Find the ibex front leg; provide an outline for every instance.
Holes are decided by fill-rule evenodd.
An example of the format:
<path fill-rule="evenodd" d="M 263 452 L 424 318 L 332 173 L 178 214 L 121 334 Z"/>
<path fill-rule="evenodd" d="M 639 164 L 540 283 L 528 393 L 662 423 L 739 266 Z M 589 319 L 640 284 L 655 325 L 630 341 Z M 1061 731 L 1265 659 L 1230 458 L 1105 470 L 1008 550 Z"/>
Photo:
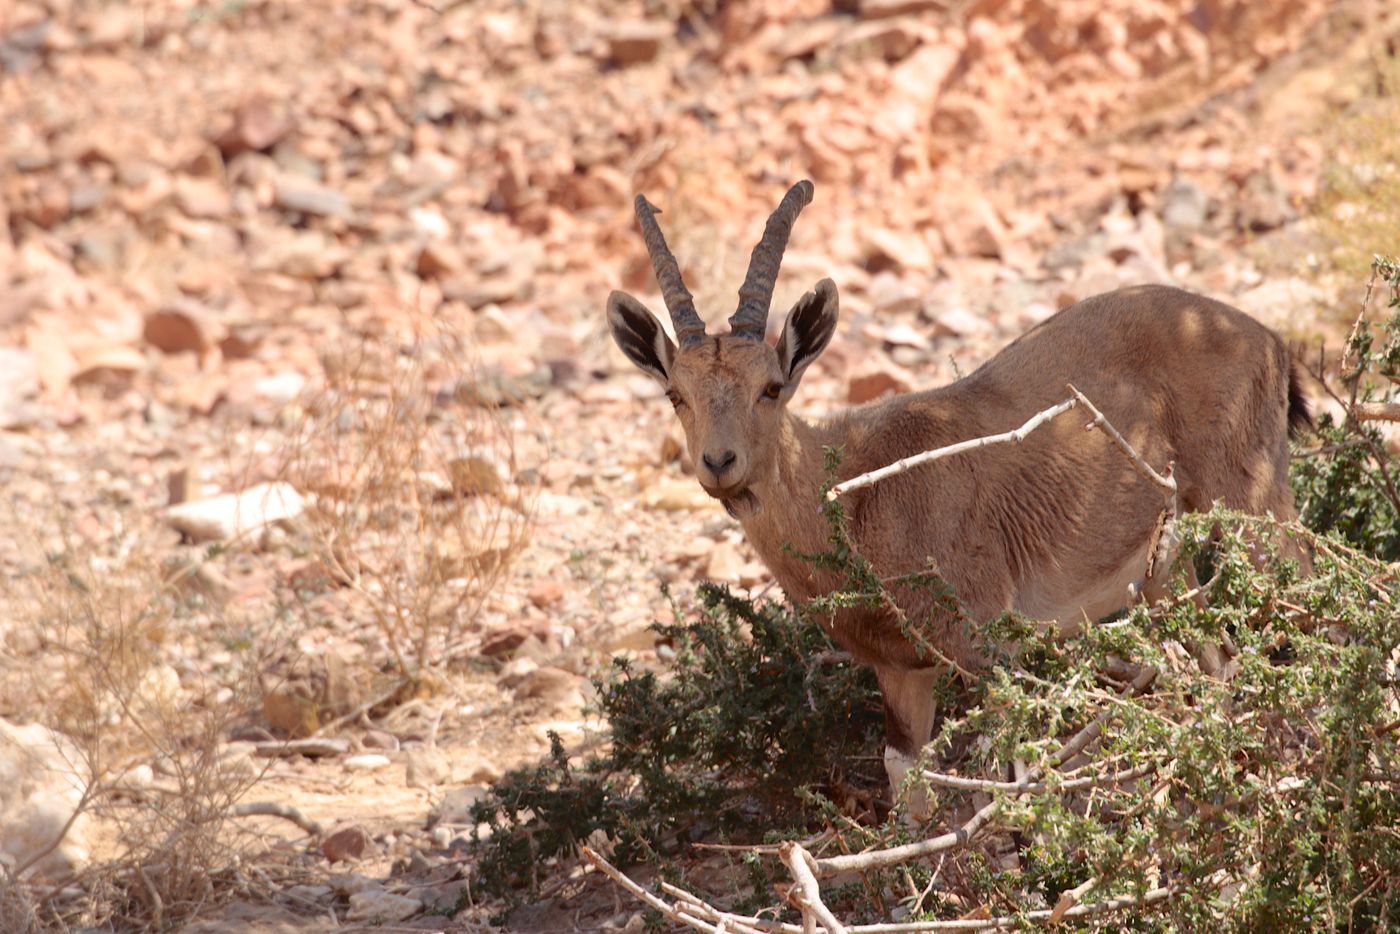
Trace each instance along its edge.
<path fill-rule="evenodd" d="M 884 759 L 893 799 L 898 802 L 906 774 L 912 769 L 919 754 L 930 739 L 936 714 L 935 688 L 940 676 L 940 670 L 935 668 L 914 669 L 876 666 L 875 670 L 881 689 L 886 721 L 886 744 Z M 908 802 L 908 813 L 911 818 L 921 821 L 930 817 L 930 809 L 926 790 L 921 787 L 912 793 Z"/>

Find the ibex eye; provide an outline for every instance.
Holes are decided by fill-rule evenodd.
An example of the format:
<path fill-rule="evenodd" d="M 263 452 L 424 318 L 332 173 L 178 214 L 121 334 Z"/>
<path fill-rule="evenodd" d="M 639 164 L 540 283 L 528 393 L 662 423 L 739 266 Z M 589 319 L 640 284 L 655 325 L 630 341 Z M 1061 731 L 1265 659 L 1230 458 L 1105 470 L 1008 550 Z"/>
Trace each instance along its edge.
<path fill-rule="evenodd" d="M 679 408 L 684 404 L 680 394 L 673 390 L 667 390 L 666 395 L 673 407 Z"/>
<path fill-rule="evenodd" d="M 773 382 L 767 386 L 764 392 L 764 398 L 771 400 L 777 400 L 780 396 L 783 389 L 783 384 L 777 382 Z"/>

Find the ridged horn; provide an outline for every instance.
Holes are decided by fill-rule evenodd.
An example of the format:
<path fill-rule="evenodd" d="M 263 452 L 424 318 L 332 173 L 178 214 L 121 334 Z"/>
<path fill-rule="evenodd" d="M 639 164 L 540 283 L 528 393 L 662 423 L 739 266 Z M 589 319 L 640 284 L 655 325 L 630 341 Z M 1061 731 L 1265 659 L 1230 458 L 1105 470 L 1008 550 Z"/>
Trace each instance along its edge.
<path fill-rule="evenodd" d="M 764 340 L 769 309 L 782 258 L 794 223 L 799 213 L 813 199 L 814 185 L 810 180 L 802 180 L 791 188 L 768 220 L 762 238 L 753 250 L 747 275 L 739 293 L 739 306 L 729 321 L 732 333 L 760 341 Z"/>
<path fill-rule="evenodd" d="M 695 309 L 692 295 L 683 282 L 677 260 L 668 247 L 655 217 L 659 210 L 648 202 L 644 195 L 638 194 L 635 200 L 635 210 L 656 278 L 661 288 L 663 299 L 671 318 L 679 345 L 684 348 L 705 338 L 705 325 Z"/>

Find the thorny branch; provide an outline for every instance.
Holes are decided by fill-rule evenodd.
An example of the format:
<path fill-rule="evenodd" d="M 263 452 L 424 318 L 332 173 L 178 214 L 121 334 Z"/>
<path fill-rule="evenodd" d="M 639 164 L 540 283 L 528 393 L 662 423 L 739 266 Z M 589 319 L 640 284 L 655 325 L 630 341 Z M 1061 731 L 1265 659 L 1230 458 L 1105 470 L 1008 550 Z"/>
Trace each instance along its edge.
<path fill-rule="evenodd" d="M 1068 779 L 1053 786 L 1043 781 L 1008 782 L 968 778 L 923 770 L 920 775 L 932 784 L 968 791 L 1001 792 L 1016 794 L 1037 794 L 1049 791 L 1068 793 L 1094 787 L 1103 787 L 1130 782 L 1155 772 L 1162 765 L 1157 762 L 1151 762 L 1118 772 Z"/>
<path fill-rule="evenodd" d="M 847 929 L 833 915 L 821 900 L 820 885 L 814 873 L 815 861 L 799 843 L 787 842 L 780 849 L 780 857 L 789 870 L 797 886 L 804 920 L 804 927 L 811 927 L 813 919 L 821 923 L 829 934 L 847 934 Z"/>
<path fill-rule="evenodd" d="M 805 934 L 822 930 L 828 934 L 898 934 L 902 932 L 995 930 L 1030 920 L 1058 922 L 1127 907 L 1140 907 L 1166 899 L 1173 893 L 1170 888 L 1153 889 L 1141 896 L 1109 899 L 1099 902 L 1030 912 L 1023 916 L 965 920 L 846 926 L 833 916 L 821 899 L 819 879 L 846 872 L 876 869 L 900 864 L 967 844 L 1000 812 L 1004 798 L 987 804 L 956 831 L 909 845 L 815 860 L 800 843 L 789 841 L 780 845 L 777 852 L 795 881 L 794 901 L 801 907 L 805 921 L 802 927 L 723 912 L 675 886 L 663 884 L 662 890 L 677 901 L 669 902 L 624 875 L 588 846 L 581 848 L 584 858 L 629 892 L 674 921 L 711 934 Z M 1032 769 L 1021 783 L 974 782 L 958 778 L 956 787 L 988 788 L 1016 795 L 1051 790 L 1042 780 L 1048 770 L 1059 767 L 1088 749 L 1100 736 L 1112 712 L 1106 709 L 1065 743 L 1043 765 Z M 1055 789 L 1063 791 L 1128 781 L 1148 775 L 1160 766 L 1156 762 L 1113 773 L 1069 780 Z M 1158 674 L 1151 666 L 1139 669 L 1134 679 L 1117 694 L 1120 700 L 1146 691 Z M 935 780 L 956 778 L 924 773 Z"/>
<path fill-rule="evenodd" d="M 833 486 L 827 493 L 827 501 L 834 501 L 840 496 L 850 491 L 872 485 L 889 477 L 899 475 L 919 466 L 953 455 L 1000 443 L 1018 443 L 1039 427 L 1076 407 L 1078 400 L 1069 399 L 1033 416 L 1017 429 L 1000 434 L 972 439 L 906 457 L 884 467 L 862 474 Z"/>
<path fill-rule="evenodd" d="M 1079 904 L 1067 910 L 1041 909 L 1027 912 L 1022 915 L 938 921 L 888 923 L 814 928 L 722 911 L 693 894 L 668 883 L 661 883 L 661 889 L 675 901 L 669 902 L 632 880 L 589 847 L 583 847 L 583 855 L 591 864 L 633 895 L 671 920 L 708 934 L 804 934 L 809 930 L 820 930 L 830 934 L 840 931 L 846 934 L 918 934 L 922 932 L 963 932 L 1001 930 L 1016 927 L 1027 921 L 1056 923 L 1060 921 L 1086 918 L 1122 909 L 1147 907 L 1170 898 L 1175 893 L 1171 887 L 1154 888 L 1137 896 L 1120 896 L 1086 904 Z"/>
<path fill-rule="evenodd" d="M 1072 385 L 1067 385 L 1071 398 L 1035 414 L 1019 427 L 1004 433 L 971 439 L 906 457 L 888 465 L 859 475 L 832 486 L 827 494 L 827 500 L 832 501 L 853 490 L 863 488 L 940 459 L 997 444 L 1018 443 L 1043 425 L 1079 406 L 1086 408 L 1093 417 L 1084 430 L 1101 430 L 1139 473 L 1163 491 L 1165 503 L 1150 540 L 1146 579 L 1152 579 L 1158 569 L 1165 565 L 1174 543 L 1177 514 L 1177 484 L 1172 475 L 1172 464 L 1168 464 L 1163 473 L 1155 471 L 1089 399 Z"/>
<path fill-rule="evenodd" d="M 848 871 L 860 871 L 886 867 L 965 845 L 999 813 L 1003 801 L 996 799 L 981 809 L 960 828 L 935 838 L 891 848 L 825 858 L 816 861 L 817 876 L 824 878 Z M 1111 712 L 1105 710 L 1056 751 L 1048 763 L 1048 768 L 1055 768 L 1082 752 L 1100 736 Z M 1142 693 L 1157 676 L 1156 668 L 1145 667 L 1118 696 L 1127 697 Z M 1037 766 L 1026 775 L 1026 782 L 1036 782 L 1046 774 L 1046 766 Z"/>

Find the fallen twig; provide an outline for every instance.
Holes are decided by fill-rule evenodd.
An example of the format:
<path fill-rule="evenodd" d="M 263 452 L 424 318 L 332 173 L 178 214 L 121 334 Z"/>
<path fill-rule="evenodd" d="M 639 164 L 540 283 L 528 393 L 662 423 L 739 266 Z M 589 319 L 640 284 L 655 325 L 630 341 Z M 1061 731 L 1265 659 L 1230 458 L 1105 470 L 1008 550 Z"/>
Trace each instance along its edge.
<path fill-rule="evenodd" d="M 307 817 L 299 810 L 289 805 L 272 802 L 253 802 L 235 805 L 229 814 L 235 817 L 258 816 L 277 817 L 289 821 L 311 835 L 320 836 L 324 830 L 319 823 Z"/>
<path fill-rule="evenodd" d="M 676 901 L 670 902 L 634 881 L 589 846 L 581 849 L 585 859 L 619 886 L 676 923 L 710 934 L 804 934 L 808 931 L 823 931 L 827 934 L 917 934 L 921 931 L 994 931 L 1033 921 L 1059 921 L 1080 919 L 1131 907 L 1145 907 L 1173 897 L 1175 889 L 1164 886 L 1136 895 L 1123 895 L 1065 909 L 1039 909 L 1021 914 L 943 921 L 901 921 L 885 924 L 856 924 L 848 928 L 832 917 L 828 921 L 808 918 L 804 926 L 722 911 L 695 894 L 663 881 L 660 889 Z M 811 876 L 812 856 L 794 842 L 784 854 L 784 860 L 796 876 L 805 868 Z M 806 886 L 799 884 L 807 906 Z M 814 905 L 823 905 L 818 897 Z"/>
<path fill-rule="evenodd" d="M 977 812 L 961 828 L 931 839 L 886 849 L 816 859 L 816 876 L 824 878 L 848 871 L 859 871 L 886 867 L 965 845 L 998 813 L 1003 799 L 992 801 Z M 1046 768 L 1055 768 L 1082 752 L 1100 735 L 1111 711 L 1105 710 L 1056 751 L 1046 766 L 1033 768 L 1026 777 L 1026 782 L 1036 782 L 1045 774 Z M 1120 694 L 1120 698 L 1136 695 L 1146 689 L 1158 674 L 1155 668 L 1145 667 Z"/>
<path fill-rule="evenodd" d="M 583 846 L 581 852 L 585 859 L 623 888 L 668 918 L 696 929 L 714 934 L 723 934 L 723 929 L 711 924 L 700 918 L 684 914 L 674 906 L 634 881 L 614 867 L 591 847 Z"/>
<path fill-rule="evenodd" d="M 669 919 L 709 934 L 803 934 L 804 930 L 818 930 L 814 928 L 722 911 L 695 895 L 668 883 L 661 883 L 662 890 L 676 901 L 669 902 L 632 880 L 589 847 L 585 846 L 581 851 L 586 860 L 624 889 Z M 845 927 L 833 918 L 834 927 L 821 927 L 828 934 L 918 934 L 922 932 L 960 931 L 987 931 L 1014 927 L 1027 922 L 1052 922 L 1056 914 L 1055 909 L 1039 909 L 1022 914 L 975 919 L 865 924 Z M 1087 904 L 1079 904 L 1058 913 L 1059 920 L 1075 920 L 1123 909 L 1145 907 L 1165 900 L 1175 893 L 1170 887 L 1158 887 L 1137 896 L 1118 896 Z M 803 858 L 794 848 L 794 858 Z"/>

